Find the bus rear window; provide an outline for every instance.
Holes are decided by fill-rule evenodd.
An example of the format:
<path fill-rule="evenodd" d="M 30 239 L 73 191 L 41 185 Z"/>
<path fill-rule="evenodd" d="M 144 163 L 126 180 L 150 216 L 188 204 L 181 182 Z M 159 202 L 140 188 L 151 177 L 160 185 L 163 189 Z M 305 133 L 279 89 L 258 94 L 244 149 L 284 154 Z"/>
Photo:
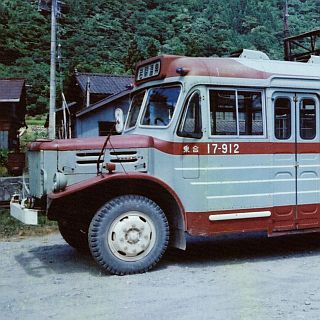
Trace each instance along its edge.
<path fill-rule="evenodd" d="M 151 126 L 167 126 L 170 122 L 181 90 L 180 86 L 176 86 L 172 87 L 153 88 L 148 91 L 147 101 L 141 123 L 142 125 Z"/>

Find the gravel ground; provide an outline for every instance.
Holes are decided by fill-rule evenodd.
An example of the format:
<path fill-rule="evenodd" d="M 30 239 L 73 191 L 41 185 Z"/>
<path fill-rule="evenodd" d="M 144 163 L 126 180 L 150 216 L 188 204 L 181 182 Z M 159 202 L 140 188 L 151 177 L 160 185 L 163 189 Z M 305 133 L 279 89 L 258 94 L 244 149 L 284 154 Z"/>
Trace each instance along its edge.
<path fill-rule="evenodd" d="M 90 257 L 79 253 L 67 245 L 58 234 L 48 236 L 0 242 L 0 319 L 114 319 L 198 319 L 224 319 L 228 320 L 251 319 L 257 320 L 270 319 L 320 319 L 320 236 L 316 234 L 303 235 L 268 239 L 263 234 L 241 235 L 206 239 L 194 238 L 188 240 L 188 248 L 187 252 L 170 250 L 153 271 L 148 273 L 124 277 L 105 275 L 97 266 Z"/>

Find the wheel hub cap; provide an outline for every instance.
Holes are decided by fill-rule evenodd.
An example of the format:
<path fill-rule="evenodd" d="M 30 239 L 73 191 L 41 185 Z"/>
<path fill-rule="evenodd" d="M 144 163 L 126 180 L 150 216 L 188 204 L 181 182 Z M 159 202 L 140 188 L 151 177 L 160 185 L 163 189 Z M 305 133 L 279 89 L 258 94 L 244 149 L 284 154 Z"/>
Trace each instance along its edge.
<path fill-rule="evenodd" d="M 154 246 L 156 234 L 153 222 L 148 216 L 143 213 L 135 211 L 130 211 L 130 212 L 123 214 L 113 221 L 110 227 L 107 238 L 107 243 L 114 255 L 122 260 L 129 261 L 136 261 L 142 258 L 148 254 Z"/>
<path fill-rule="evenodd" d="M 135 229 L 130 229 L 126 235 L 126 240 L 127 238 L 128 243 L 132 244 L 136 244 L 140 239 L 140 234 L 139 230 Z"/>

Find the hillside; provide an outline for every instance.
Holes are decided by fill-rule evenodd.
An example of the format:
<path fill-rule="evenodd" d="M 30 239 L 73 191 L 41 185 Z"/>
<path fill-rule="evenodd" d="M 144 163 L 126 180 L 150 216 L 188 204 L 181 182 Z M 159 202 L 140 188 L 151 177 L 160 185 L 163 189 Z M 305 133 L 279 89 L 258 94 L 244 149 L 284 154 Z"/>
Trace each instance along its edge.
<path fill-rule="evenodd" d="M 71 74 L 75 68 L 84 72 L 97 72 L 119 74 L 132 73 L 136 62 L 142 59 L 162 53 L 196 56 L 226 55 L 241 48 L 257 49 L 265 52 L 272 58 L 278 59 L 283 57 L 283 0 L 174 0 L 170 2 L 162 0 L 130 0 L 126 1 L 114 0 L 64 0 L 69 6 L 68 12 L 59 22 L 58 41 L 61 45 L 61 59 L 58 70 L 59 80 L 67 86 Z M 49 92 L 50 34 L 50 17 L 41 15 L 37 10 L 37 1 L 27 0 L 2 0 L 0 4 L 0 77 L 26 77 L 28 84 L 28 114 L 44 113 L 47 109 Z M 319 0 L 289 0 L 289 26 L 291 35 L 319 28 L 320 4 Z"/>

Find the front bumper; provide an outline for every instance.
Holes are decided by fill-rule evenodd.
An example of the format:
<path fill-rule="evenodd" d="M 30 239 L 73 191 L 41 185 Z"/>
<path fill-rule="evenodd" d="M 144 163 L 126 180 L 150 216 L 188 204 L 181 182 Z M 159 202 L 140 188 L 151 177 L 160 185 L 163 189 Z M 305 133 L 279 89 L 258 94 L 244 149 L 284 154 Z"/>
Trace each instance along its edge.
<path fill-rule="evenodd" d="M 25 224 L 32 225 L 38 225 L 38 218 L 39 210 L 25 208 L 24 203 L 26 199 L 24 199 L 20 201 L 18 200 L 17 196 L 13 196 L 10 203 L 10 215 Z"/>

